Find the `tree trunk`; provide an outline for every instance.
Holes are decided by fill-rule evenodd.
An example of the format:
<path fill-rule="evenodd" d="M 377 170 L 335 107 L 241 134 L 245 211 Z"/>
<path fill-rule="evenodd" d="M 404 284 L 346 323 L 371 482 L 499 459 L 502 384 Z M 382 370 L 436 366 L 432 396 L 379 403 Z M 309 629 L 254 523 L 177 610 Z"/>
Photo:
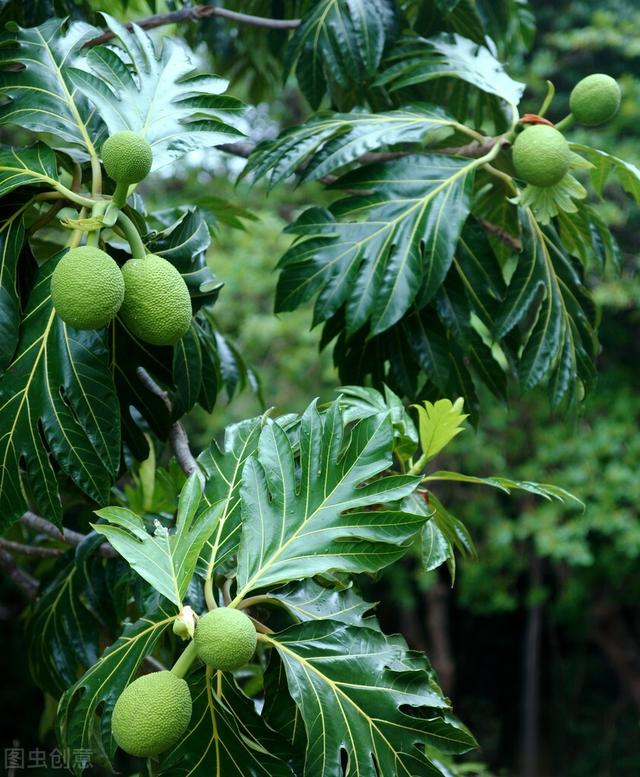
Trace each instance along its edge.
<path fill-rule="evenodd" d="M 428 653 L 433 666 L 437 674 L 440 686 L 447 696 L 452 696 L 455 678 L 455 663 L 452 653 L 449 630 L 449 618 L 448 609 L 450 590 L 448 585 L 439 580 L 427 589 L 424 596 L 426 605 L 427 624 L 430 646 Z"/>
<path fill-rule="evenodd" d="M 620 607 L 604 595 L 595 600 L 591 609 L 593 638 L 606 657 L 618 677 L 622 690 L 640 712 L 640 646 L 625 621 Z"/>
<path fill-rule="evenodd" d="M 534 604 L 529 608 L 525 635 L 524 648 L 523 687 L 522 694 L 523 702 L 521 728 L 521 777 L 539 777 L 540 701 L 540 675 L 543 604 Z M 542 585 L 542 561 L 532 548 L 530 566 L 530 590 L 538 588 Z"/>

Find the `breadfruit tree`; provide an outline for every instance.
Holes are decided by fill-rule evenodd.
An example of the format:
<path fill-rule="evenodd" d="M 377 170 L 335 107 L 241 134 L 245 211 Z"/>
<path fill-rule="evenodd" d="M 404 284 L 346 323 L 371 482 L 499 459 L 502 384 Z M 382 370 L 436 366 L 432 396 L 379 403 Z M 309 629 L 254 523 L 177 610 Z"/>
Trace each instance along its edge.
<path fill-rule="evenodd" d="M 552 406 L 575 411 L 596 377 L 597 311 L 584 275 L 618 263 L 618 249 L 598 206 L 608 174 L 616 175 L 625 191 L 640 201 L 640 171 L 622 160 L 571 139 L 573 121 L 594 127 L 615 116 L 622 95 L 615 80 L 598 73 L 575 85 L 570 114 L 553 121 L 553 85 L 542 105 L 521 108 L 526 86 L 502 64 L 530 45 L 533 20 L 524 2 L 293 0 L 259 4 L 273 14 L 259 17 L 216 6 L 187 7 L 127 25 L 85 3 L 71 4 L 72 19 L 51 18 L 42 5 L 8 1 L 2 6 L 0 123 L 12 143 L 0 149 L 0 516 L 2 565 L 28 598 L 25 638 L 33 680 L 57 704 L 56 733 L 62 752 L 91 751 L 91 762 L 110 772 L 138 773 L 144 756 L 153 775 L 364 777 L 456 774 L 455 757 L 475 747 L 475 739 L 450 708 L 426 656 L 411 651 L 402 637 L 385 635 L 357 583 L 411 553 L 430 571 L 445 563 L 454 579 L 457 556 L 475 553 L 469 532 L 438 499 L 438 484 L 454 480 L 527 491 L 552 501 L 574 498 L 557 486 L 441 471 L 432 461 L 480 410 L 480 401 L 544 386 Z M 215 322 L 215 304 L 223 285 L 206 263 L 215 217 L 197 202 L 170 209 L 162 202 L 163 174 L 189 153 L 212 151 L 248 158 L 241 175 L 260 188 L 320 181 L 327 189 L 321 206 L 311 202 L 286 229 L 293 242 L 279 261 L 275 312 L 284 313 L 311 302 L 321 347 L 331 347 L 343 386 L 328 406 L 312 401 L 300 416 L 278 409 L 227 427 L 223 440 L 193 454 L 181 418 L 197 405 L 212 412 L 218 396 L 256 378 Z M 211 45 L 213 65 L 276 95 L 284 81 L 306 99 L 306 119 L 255 145 L 250 115 L 225 78 L 202 69 L 200 31 L 213 20 L 222 46 Z M 136 187 L 147 178 L 154 183 L 151 207 Z M 176 23 L 175 37 L 144 30 Z M 80 775 L 88 764 L 70 760 L 68 769 Z M 165 449 L 174 457 L 166 466 L 155 466 Z"/>

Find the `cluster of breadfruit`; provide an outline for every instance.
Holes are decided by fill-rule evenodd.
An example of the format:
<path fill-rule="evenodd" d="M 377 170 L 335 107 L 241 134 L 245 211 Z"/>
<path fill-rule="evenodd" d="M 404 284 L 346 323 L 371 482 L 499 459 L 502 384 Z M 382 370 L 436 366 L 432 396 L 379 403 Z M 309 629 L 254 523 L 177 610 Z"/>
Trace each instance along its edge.
<path fill-rule="evenodd" d="M 571 153 L 569 145 L 563 134 L 556 128 L 547 124 L 539 123 L 527 127 L 517 137 L 513 145 L 512 156 L 514 166 L 517 176 L 530 184 L 540 187 L 549 187 L 558 184 L 569 171 L 571 164 Z M 606 74 L 592 74 L 579 81 L 572 91 L 570 97 L 571 118 L 588 127 L 594 127 L 605 123 L 615 116 L 619 109 L 621 100 L 621 91 L 617 82 Z"/>
<path fill-rule="evenodd" d="M 68 324 L 78 329 L 101 329 L 118 315 L 130 332 L 145 342 L 156 345 L 172 345 L 178 342 L 189 329 L 192 313 L 189 291 L 181 275 L 173 265 L 162 257 L 153 254 L 131 259 L 120 268 L 113 258 L 96 246 L 86 245 L 70 249 L 56 266 L 51 279 L 51 295 L 56 312 Z M 122 131 L 109 137 L 102 148 L 103 164 L 108 175 L 126 191 L 130 185 L 140 182 L 148 175 L 152 164 L 152 149 L 148 142 L 136 132 Z"/>
<path fill-rule="evenodd" d="M 128 685 L 116 701 L 111 722 L 113 736 L 118 746 L 131 755 L 145 757 L 158 755 L 177 744 L 188 729 L 192 714 L 192 700 L 189 686 L 182 676 L 186 668 L 178 669 L 179 661 L 174 669 L 155 672 L 141 676 Z M 230 607 L 222 607 L 209 612 L 197 621 L 193 638 L 196 656 L 213 670 L 232 671 L 246 665 L 255 653 L 257 642 L 257 634 L 251 619 L 241 611 Z"/>

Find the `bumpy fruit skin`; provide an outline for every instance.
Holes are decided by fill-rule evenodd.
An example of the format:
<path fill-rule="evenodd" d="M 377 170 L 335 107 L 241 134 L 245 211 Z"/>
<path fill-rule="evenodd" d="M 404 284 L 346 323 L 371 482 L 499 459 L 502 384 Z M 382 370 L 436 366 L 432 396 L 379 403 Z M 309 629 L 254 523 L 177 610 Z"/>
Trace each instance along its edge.
<path fill-rule="evenodd" d="M 232 608 L 222 607 L 209 612 L 200 619 L 196 626 L 194 639 L 197 653 L 201 660 L 214 669 L 229 671 L 239 668 L 247 664 L 255 652 L 257 641 L 257 635 L 251 620 L 242 612 Z"/>
<path fill-rule="evenodd" d="M 116 702 L 112 718 L 112 734 L 117 744 L 126 752 L 134 756 L 147 757 L 159 754 L 175 745 L 181 739 L 189 724 L 192 714 L 192 700 L 187 682 L 168 671 L 161 671 L 141 676 L 126 687 Z"/>
<path fill-rule="evenodd" d="M 615 116 L 619 109 L 621 101 L 621 90 L 619 84 L 611 77 L 605 74 L 592 74 L 579 81 L 571 92 L 570 99 L 570 109 L 576 120 L 585 126 L 598 126 L 608 121 Z"/>
<path fill-rule="evenodd" d="M 56 266 L 51 278 L 51 292 L 53 304 L 58 314 L 64 322 L 78 329 L 98 329 L 109 323 L 115 316 L 123 302 L 125 290 L 123 276 L 116 262 L 106 253 L 96 247 L 82 246 L 68 251 Z"/>
<path fill-rule="evenodd" d="M 567 142 L 562 134 L 554 128 L 547 125 L 538 124 L 527 128 L 517 136 L 513 146 L 512 155 L 514 166 L 518 176 L 527 182 L 540 187 L 547 187 L 558 183 L 568 171 L 570 166 L 571 153 Z"/>
<path fill-rule="evenodd" d="M 156 345 L 174 345 L 187 333 L 192 317 L 191 301 L 188 289 L 181 275 L 173 265 L 161 257 L 151 254 L 142 259 L 134 258 L 126 262 L 122 269 L 125 288 L 124 299 L 120 312 L 120 317 L 126 326 L 135 336 L 148 343 Z"/>
<path fill-rule="evenodd" d="M 147 176 L 151 169 L 153 159 L 151 145 L 140 135 L 131 131 L 120 131 L 110 136 L 105 142 L 102 148 L 102 156 L 105 169 L 110 178 L 118 183 L 132 184 L 140 182 Z"/>

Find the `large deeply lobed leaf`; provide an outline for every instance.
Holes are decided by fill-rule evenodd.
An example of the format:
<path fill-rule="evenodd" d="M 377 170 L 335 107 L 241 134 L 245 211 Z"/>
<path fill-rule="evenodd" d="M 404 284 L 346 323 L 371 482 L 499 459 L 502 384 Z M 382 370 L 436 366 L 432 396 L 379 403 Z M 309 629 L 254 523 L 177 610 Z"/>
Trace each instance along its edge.
<path fill-rule="evenodd" d="M 322 416 L 314 403 L 304 412 L 299 429 L 299 475 L 290 439 L 277 421 L 267 423 L 260 436 L 257 455 L 250 456 L 244 467 L 242 479 L 242 531 L 238 559 L 238 600 L 254 589 L 297 578 L 309 577 L 332 569 L 353 572 L 377 571 L 406 553 L 406 544 L 416 533 L 426 518 L 381 505 L 402 499 L 417 488 L 419 479 L 408 476 L 379 477 L 391 464 L 393 430 L 389 414 L 381 414 L 361 421 L 346 435 L 339 403 L 335 402 Z"/>
<path fill-rule="evenodd" d="M 62 253 L 47 262 L 39 271 L 22 324 L 17 354 L 0 381 L 0 528 L 5 528 L 20 517 L 27 508 L 26 494 L 30 494 L 37 509 L 60 524 L 62 510 L 52 458 L 73 481 L 95 501 L 105 503 L 111 484 L 120 462 L 119 407 L 109 369 L 106 335 L 104 331 L 79 331 L 65 325 L 52 308 L 49 286 L 52 272 Z"/>
<path fill-rule="evenodd" d="M 307 743 L 304 777 L 343 777 L 342 757 L 347 756 L 347 773 L 365 777 L 435 777 L 443 774 L 431 760 L 431 747 L 435 752 L 458 753 L 474 748 L 475 741 L 467 729 L 448 713 L 449 706 L 435 682 L 433 673 L 425 657 L 408 651 L 402 638 L 385 636 L 377 630 L 325 620 L 305 622 L 280 633 L 262 637 L 263 641 L 277 650 L 286 671 L 290 692 L 303 718 Z"/>

